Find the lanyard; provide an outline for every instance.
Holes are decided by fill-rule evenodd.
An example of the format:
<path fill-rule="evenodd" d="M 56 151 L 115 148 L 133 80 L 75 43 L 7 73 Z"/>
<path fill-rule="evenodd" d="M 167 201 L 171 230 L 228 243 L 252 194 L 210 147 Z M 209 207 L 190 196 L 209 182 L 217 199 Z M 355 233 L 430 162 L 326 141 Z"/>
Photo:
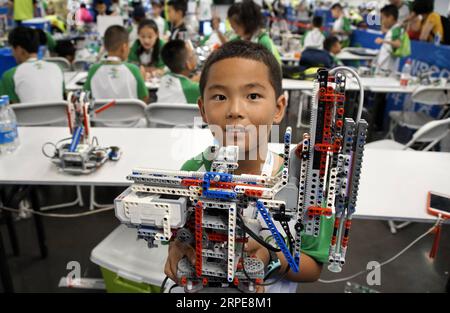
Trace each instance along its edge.
<path fill-rule="evenodd" d="M 108 56 L 106 59 L 107 63 L 108 61 L 111 62 L 122 62 L 122 61 L 119 57 L 113 56 Z"/>

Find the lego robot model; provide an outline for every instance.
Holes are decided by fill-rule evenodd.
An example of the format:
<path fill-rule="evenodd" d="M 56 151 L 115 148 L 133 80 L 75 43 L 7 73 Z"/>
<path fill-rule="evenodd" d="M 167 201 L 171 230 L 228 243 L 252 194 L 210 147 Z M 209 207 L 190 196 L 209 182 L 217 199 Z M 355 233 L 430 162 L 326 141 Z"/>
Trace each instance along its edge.
<path fill-rule="evenodd" d="M 115 210 L 117 218 L 124 224 L 137 229 L 138 238 L 146 239 L 150 248 L 155 246 L 156 242 L 167 243 L 174 238 L 195 248 L 196 260 L 194 266 L 185 258 L 179 262 L 177 275 L 186 292 L 196 292 L 205 287 L 235 287 L 245 292 L 254 292 L 256 284 L 264 285 L 264 281 L 277 265 L 272 263 L 266 268 L 261 260 L 251 257 L 244 252 L 243 246 L 250 236 L 274 252 L 282 252 L 288 264 L 285 274 L 290 270 L 298 273 L 301 269 L 301 240 L 304 235 L 319 237 L 322 220 L 336 217 L 329 253 L 330 270 L 338 272 L 344 263 L 352 217 L 355 209 L 367 123 L 359 119 L 361 107 L 356 121 L 344 117 L 344 106 L 345 76 L 341 67 L 333 76 L 326 70 L 319 70 L 313 101 L 310 133 L 304 135 L 302 142 L 291 150 L 291 131 L 289 127 L 284 135 L 283 168 L 276 176 L 258 175 L 233 175 L 238 166 L 238 146 L 210 147 L 208 158 L 213 160 L 210 171 L 202 172 L 180 171 L 136 168 L 127 178 L 134 183 L 115 199 Z M 266 244 L 259 236 L 263 226 L 260 220 L 264 221 L 264 231 L 269 231 L 277 246 Z"/>
<path fill-rule="evenodd" d="M 69 93 L 68 97 L 67 114 L 69 130 L 72 136 L 61 140 L 55 144 L 51 143 L 45 143 L 42 148 L 43 154 L 51 159 L 51 160 L 58 168 L 61 171 L 72 174 L 88 174 L 94 171 L 102 165 L 108 160 L 116 161 L 121 157 L 121 152 L 119 148 L 114 146 L 110 147 L 99 147 L 98 140 L 94 135 L 90 141 L 90 117 L 91 113 L 98 114 L 114 105 L 114 101 L 105 105 L 93 111 L 93 101 L 90 97 L 89 93 L 80 91 Z M 51 145 L 55 148 L 53 155 L 49 155 L 46 151 L 47 145 Z"/>

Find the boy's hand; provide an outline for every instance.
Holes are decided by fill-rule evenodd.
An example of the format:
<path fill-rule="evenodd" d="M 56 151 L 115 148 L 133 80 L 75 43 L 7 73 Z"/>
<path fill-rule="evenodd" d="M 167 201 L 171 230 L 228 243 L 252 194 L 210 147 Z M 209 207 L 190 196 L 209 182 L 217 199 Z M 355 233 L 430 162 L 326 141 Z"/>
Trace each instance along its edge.
<path fill-rule="evenodd" d="M 248 242 L 245 244 L 244 249 L 248 254 L 250 256 L 254 256 L 262 261 L 263 261 L 264 265 L 267 266 L 269 262 L 270 258 L 270 254 L 267 248 L 266 248 L 253 239 L 249 238 Z"/>
<path fill-rule="evenodd" d="M 254 256 L 259 259 L 262 260 L 265 266 L 269 263 L 270 257 L 270 255 L 268 249 L 263 246 L 253 239 L 251 237 L 246 245 L 245 243 L 244 249 L 249 255 L 250 256 Z M 264 293 L 265 291 L 265 287 L 260 285 L 256 285 L 256 293 Z"/>
<path fill-rule="evenodd" d="M 164 272 L 167 276 L 175 282 L 179 281 L 177 280 L 177 269 L 178 263 L 182 258 L 186 256 L 190 262 L 194 265 L 195 263 L 195 252 L 194 248 L 177 240 L 173 240 L 175 241 L 170 242 L 168 252 L 168 257 L 166 261 Z"/>
<path fill-rule="evenodd" d="M 375 39 L 375 43 L 380 45 L 383 44 L 384 40 L 383 38 L 379 37 Z"/>

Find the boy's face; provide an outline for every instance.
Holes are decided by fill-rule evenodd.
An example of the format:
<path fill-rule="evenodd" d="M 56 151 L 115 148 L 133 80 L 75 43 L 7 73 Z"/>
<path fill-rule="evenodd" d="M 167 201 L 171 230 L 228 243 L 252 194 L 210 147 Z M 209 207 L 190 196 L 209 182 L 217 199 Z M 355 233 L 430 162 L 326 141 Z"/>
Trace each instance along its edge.
<path fill-rule="evenodd" d="M 204 92 L 198 103 L 204 122 L 208 124 L 212 130 L 220 129 L 223 133 L 214 135 L 217 140 L 225 145 L 237 145 L 242 152 L 257 151 L 263 145 L 267 145 L 267 138 L 259 139 L 264 130 L 268 136 L 272 125 L 280 123 L 284 115 L 286 100 L 284 96 L 276 97 L 274 89 L 269 80 L 269 74 L 267 66 L 257 61 L 235 57 L 222 60 L 212 65 L 209 71 Z"/>
<path fill-rule="evenodd" d="M 341 14 L 341 10 L 339 8 L 335 8 L 331 10 L 332 16 L 334 18 L 339 18 Z"/>
<path fill-rule="evenodd" d="M 381 23 L 383 27 L 389 29 L 394 25 L 395 25 L 396 21 L 393 16 L 388 16 L 384 14 L 381 14 Z"/>
<path fill-rule="evenodd" d="M 102 15 L 106 14 L 106 8 L 107 10 L 106 4 L 97 4 L 96 7 L 96 9 L 98 13 L 98 15 Z"/>
<path fill-rule="evenodd" d="M 234 18 L 229 19 L 230 25 L 233 30 L 241 39 L 245 39 L 247 35 L 245 32 L 245 28 L 238 24 Z"/>
<path fill-rule="evenodd" d="M 20 64 L 26 61 L 26 57 L 28 54 L 22 47 L 18 46 L 14 47 L 12 47 L 12 52 L 13 56 L 18 64 Z"/>
<path fill-rule="evenodd" d="M 173 6 L 168 6 L 168 18 L 171 23 L 177 23 L 183 19 L 182 12 L 180 11 L 175 10 Z"/>
<path fill-rule="evenodd" d="M 129 48 L 129 44 L 128 43 L 124 43 L 113 53 L 117 56 L 123 61 L 126 61 L 128 58 L 130 50 Z"/>
<path fill-rule="evenodd" d="M 341 44 L 338 40 L 331 48 L 331 53 L 333 53 L 335 55 L 339 54 L 341 52 L 342 46 L 341 48 Z"/>
<path fill-rule="evenodd" d="M 161 15 L 162 7 L 158 5 L 154 4 L 152 4 L 152 8 L 153 16 L 155 16 L 156 17 Z"/>

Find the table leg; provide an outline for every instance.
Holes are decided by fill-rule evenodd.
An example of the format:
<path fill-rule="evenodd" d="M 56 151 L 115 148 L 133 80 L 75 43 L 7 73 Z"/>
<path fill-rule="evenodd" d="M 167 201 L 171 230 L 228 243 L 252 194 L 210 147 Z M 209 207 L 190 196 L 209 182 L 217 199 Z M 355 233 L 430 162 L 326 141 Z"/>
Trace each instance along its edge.
<path fill-rule="evenodd" d="M 12 279 L 7 260 L 6 256 L 5 249 L 3 242 L 3 238 L 0 229 L 0 276 L 4 290 L 5 293 L 12 293 L 14 292 Z"/>
<path fill-rule="evenodd" d="M 8 211 L 3 211 L 3 215 L 4 215 L 7 227 L 12 249 L 13 251 L 14 256 L 18 256 L 20 252 L 19 247 L 17 234 L 12 215 L 12 213 Z M 6 196 L 6 192 L 4 188 L 0 194 L 2 205 L 8 206 L 13 198 L 17 193 L 20 193 L 20 187 L 16 185 L 12 187 L 11 193 L 9 197 Z"/>
<path fill-rule="evenodd" d="M 33 216 L 37 233 L 38 240 L 41 256 L 43 259 L 47 257 L 48 253 L 48 248 L 47 250 L 44 228 L 41 215 L 33 214 Z M 33 210 L 39 212 L 40 212 L 40 204 L 37 191 L 37 187 L 32 186 L 30 190 L 30 196 Z"/>

